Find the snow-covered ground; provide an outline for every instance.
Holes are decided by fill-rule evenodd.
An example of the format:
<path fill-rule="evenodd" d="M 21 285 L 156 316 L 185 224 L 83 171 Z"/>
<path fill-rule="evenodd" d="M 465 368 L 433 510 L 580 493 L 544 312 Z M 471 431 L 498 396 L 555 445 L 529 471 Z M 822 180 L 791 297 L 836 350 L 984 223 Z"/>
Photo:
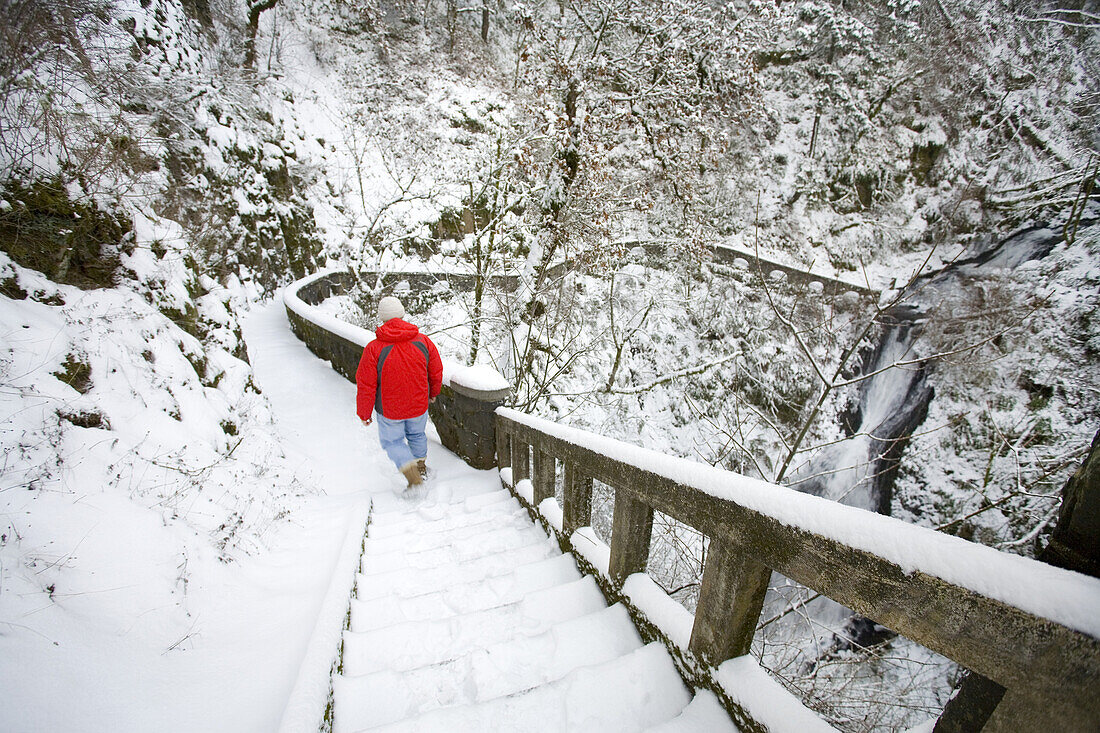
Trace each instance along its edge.
<path fill-rule="evenodd" d="M 268 400 L 249 387 L 253 374 L 238 358 L 237 316 L 291 275 L 329 264 L 370 270 L 471 269 L 463 262 L 474 239 L 436 241 L 433 224 L 460 212 L 500 159 L 522 163 L 510 185 L 541 187 L 543 153 L 518 141 L 542 115 L 560 113 L 560 93 L 533 100 L 512 79 L 521 59 L 538 60 L 510 12 L 494 13 L 489 46 L 476 45 L 474 25 L 461 23 L 457 51 L 447 48 L 439 4 L 414 17 L 357 15 L 346 2 L 293 0 L 262 16 L 256 77 L 238 75 L 243 8 L 203 28 L 192 3 L 121 0 L 106 9 L 79 3 L 54 18 L 53 35 L 20 34 L 4 85 L 3 192 L 0 215 L 13 232 L 43 226 L 72 245 L 68 205 L 113 212 L 134 227 L 106 249 L 120 256 L 117 288 L 80 292 L 0 261 L 0 580 L 0 729 L 193 728 L 270 729 L 292 685 L 356 510 L 364 504 L 359 478 L 390 470 L 346 407 L 351 389 L 278 328 L 279 307 L 262 308 L 248 328 L 255 378 Z M 1004 13 L 1002 1 L 950 1 L 878 17 L 823 3 L 793 3 L 764 50 L 848 34 L 840 58 L 819 44 L 802 60 L 762 68 L 764 125 L 737 124 L 733 162 L 715 193 L 722 241 L 823 273 L 886 288 L 923 264 L 935 269 L 973 242 L 1048 211 L 1086 179 L 1094 137 L 1069 135 L 1070 128 L 1096 129 L 1071 101 L 1095 93 L 1096 29 L 1063 38 L 1061 24 Z M 940 368 L 936 400 L 900 474 L 895 515 L 1025 554 L 1038 550 L 1057 509 L 1057 492 L 1095 433 L 1098 240 L 1081 239 L 1027 272 L 979 288 L 947 318 L 940 346 L 954 344 L 950 326 L 976 308 L 1012 337 L 1004 349 Z M 539 344 L 576 345 L 575 359 L 534 412 L 641 445 L 764 476 L 778 444 L 754 410 L 805 402 L 812 379 L 795 349 L 777 338 L 759 298 L 723 278 L 675 278 L 627 263 L 615 281 L 578 275 L 571 329 L 548 329 Z M 440 301 L 435 325 L 441 349 L 466 360 L 473 309 Z M 538 227 L 510 214 L 503 220 L 500 256 L 529 247 Z M 482 331 L 480 360 L 507 363 L 508 324 Z M 615 181 L 649 160 L 627 142 L 612 157 Z M 658 216 L 644 232 L 631 213 L 609 230 L 643 239 L 667 233 Z M 932 67 L 911 67 L 912 49 L 940 48 Z M 745 388 L 753 415 L 739 415 L 729 385 Z M 836 406 L 829 404 L 816 443 L 831 440 Z M 1034 312 L 1021 329 L 996 318 Z M 592 111 L 607 97 L 595 86 L 585 92 Z M 955 31 L 981 27 L 985 40 Z M 63 201 L 36 204 L 43 191 Z"/>
<path fill-rule="evenodd" d="M 246 336 L 257 381 L 275 413 L 275 433 L 298 477 L 319 489 L 299 500 L 284 519 L 274 522 L 257 549 L 225 559 L 197 540 L 190 543 L 185 567 L 178 568 L 180 535 L 195 532 L 107 485 L 52 486 L 36 491 L 6 484 L 2 493 L 5 548 L 24 555 L 4 554 L 0 587 L 0 729 L 7 731 L 271 731 L 277 728 L 304 656 L 342 544 L 349 532 L 362 533 L 355 524 L 371 488 L 388 491 L 381 450 L 354 416 L 354 388 L 307 351 L 288 331 L 280 302 L 258 308 L 246 323 Z M 35 592 L 25 576 L 36 572 L 54 575 L 53 591 Z M 24 538 L 47 537 L 41 547 L 12 540 L 15 532 Z M 178 576 L 186 578 L 184 589 L 173 587 Z"/>

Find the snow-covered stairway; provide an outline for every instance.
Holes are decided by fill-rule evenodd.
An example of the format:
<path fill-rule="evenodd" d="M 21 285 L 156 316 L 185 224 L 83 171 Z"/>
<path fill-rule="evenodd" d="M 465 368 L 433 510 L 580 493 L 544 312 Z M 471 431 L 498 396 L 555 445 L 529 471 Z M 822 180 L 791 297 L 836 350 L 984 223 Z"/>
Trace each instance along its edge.
<path fill-rule="evenodd" d="M 350 631 L 344 632 L 343 671 L 334 681 L 334 732 L 345 733 L 362 730 L 475 731 L 544 730 L 735 730 L 710 692 L 692 698 L 661 644 L 643 644 L 622 605 L 607 606 L 594 580 L 579 573 L 571 556 L 562 554 L 508 492 L 482 480 L 464 480 L 455 473 L 486 474 L 454 462 L 421 499 L 413 500 L 378 494 L 352 603 Z"/>

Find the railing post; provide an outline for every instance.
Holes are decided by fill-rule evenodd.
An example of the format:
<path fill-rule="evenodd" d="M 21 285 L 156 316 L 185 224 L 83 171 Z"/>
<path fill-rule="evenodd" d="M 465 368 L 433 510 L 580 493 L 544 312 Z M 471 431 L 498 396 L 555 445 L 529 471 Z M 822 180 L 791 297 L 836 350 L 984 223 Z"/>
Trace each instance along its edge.
<path fill-rule="evenodd" d="M 511 466 L 510 436 L 508 432 L 500 428 L 500 422 L 498 419 L 496 430 L 496 458 L 497 468 L 499 469 Z"/>
<path fill-rule="evenodd" d="M 710 542 L 689 647 L 692 652 L 716 666 L 728 659 L 749 653 L 771 574 L 770 569 L 748 556 L 740 544 L 721 538 L 712 538 Z"/>
<path fill-rule="evenodd" d="M 653 508 L 633 496 L 627 491 L 616 487 L 615 494 L 609 572 L 612 582 L 620 588 L 628 576 L 637 572 L 643 572 L 647 564 L 652 531 Z"/>
<path fill-rule="evenodd" d="M 537 508 L 545 498 L 555 497 L 556 465 L 556 459 L 536 445 L 534 449 L 534 472 L 533 476 L 534 492 L 534 504 Z"/>
<path fill-rule="evenodd" d="M 530 446 L 513 434 L 512 438 L 511 453 L 514 484 L 518 484 L 519 481 L 530 478 Z"/>
<path fill-rule="evenodd" d="M 564 484 L 563 531 L 567 539 L 579 528 L 590 525 L 591 521 L 592 489 L 592 479 L 581 473 L 578 465 L 572 462 L 566 462 L 564 468 Z"/>

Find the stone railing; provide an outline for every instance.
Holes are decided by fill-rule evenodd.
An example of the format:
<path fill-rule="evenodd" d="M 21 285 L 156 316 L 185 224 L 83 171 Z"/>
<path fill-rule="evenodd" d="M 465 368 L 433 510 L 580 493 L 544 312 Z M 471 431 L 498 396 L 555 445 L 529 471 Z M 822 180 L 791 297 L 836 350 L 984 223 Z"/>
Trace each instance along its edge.
<path fill-rule="evenodd" d="M 777 273 L 782 273 L 782 277 L 794 283 L 805 285 L 815 283 L 820 285 L 822 294 L 828 297 L 837 297 L 847 293 L 853 293 L 859 296 L 870 297 L 877 296 L 877 292 L 864 285 L 859 285 L 816 274 L 797 267 L 771 261 L 759 257 L 752 253 L 737 250 L 723 246 L 716 246 L 712 249 L 714 262 L 744 269 L 770 279 L 775 279 Z"/>
<path fill-rule="evenodd" d="M 509 393 L 508 385 L 500 375 L 488 368 L 463 366 L 445 362 L 443 391 L 428 409 L 444 447 L 476 467 L 484 469 L 495 466 L 494 410 L 503 403 Z M 292 331 L 319 357 L 329 361 L 335 370 L 353 382 L 364 347 L 375 337 L 370 331 L 339 320 L 320 311 L 317 307 L 325 298 L 346 292 L 355 280 L 347 271 L 323 271 L 294 283 L 284 293 L 284 303 Z"/>
<path fill-rule="evenodd" d="M 439 283 L 445 283 L 450 290 L 471 291 L 476 287 L 477 276 L 469 273 L 431 273 L 419 271 L 404 271 L 370 272 L 361 272 L 360 279 L 370 284 L 379 286 L 381 292 L 389 294 L 402 282 L 406 282 L 412 292 L 432 291 Z M 514 292 L 519 287 L 520 277 L 516 274 L 493 274 L 485 277 L 483 281 L 494 289 L 503 292 Z"/>
<path fill-rule="evenodd" d="M 809 730 L 813 724 L 784 722 L 742 694 L 730 666 L 744 668 L 772 570 L 796 581 L 1004 686 L 1007 690 L 983 731 L 1100 731 L 1100 580 L 985 547 L 895 519 L 596 436 L 503 408 L 497 411 L 497 452 L 503 478 L 557 536 L 596 575 L 609 598 L 625 602 L 644 634 L 666 642 L 686 679 L 717 693 L 742 730 Z M 696 613 L 691 621 L 674 621 L 688 612 L 662 594 L 643 590 L 653 582 L 645 575 L 655 510 L 703 532 L 710 541 Z M 610 550 L 590 530 L 593 478 L 615 491 Z M 556 499 L 559 473 L 562 501 Z"/>
<path fill-rule="evenodd" d="M 712 263 L 729 267 L 735 270 L 743 270 L 751 277 L 760 277 L 772 281 L 782 279 L 800 285 L 816 284 L 820 286 L 819 292 L 826 297 L 833 298 L 849 293 L 862 297 L 877 297 L 878 292 L 865 285 L 860 285 L 818 274 L 793 266 L 780 263 L 759 257 L 753 253 L 728 247 L 724 245 L 713 245 L 707 249 Z M 646 264 L 653 266 L 664 266 L 672 249 L 668 243 L 656 241 L 621 242 L 624 247 L 632 248 L 637 247 L 645 250 Z"/>

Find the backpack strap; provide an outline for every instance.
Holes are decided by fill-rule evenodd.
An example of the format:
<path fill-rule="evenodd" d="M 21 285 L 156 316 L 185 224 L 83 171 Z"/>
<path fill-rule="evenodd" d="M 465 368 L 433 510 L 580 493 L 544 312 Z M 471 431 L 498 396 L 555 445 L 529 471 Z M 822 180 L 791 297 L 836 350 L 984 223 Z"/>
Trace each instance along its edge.
<path fill-rule="evenodd" d="M 414 341 L 413 345 L 424 355 L 427 380 L 430 388 L 430 363 L 429 350 L 426 344 L 421 341 Z"/>
<path fill-rule="evenodd" d="M 394 345 L 390 344 L 382 348 L 377 363 L 376 397 L 375 402 L 375 409 L 378 414 L 383 415 L 382 398 L 382 375 L 383 365 Z"/>

